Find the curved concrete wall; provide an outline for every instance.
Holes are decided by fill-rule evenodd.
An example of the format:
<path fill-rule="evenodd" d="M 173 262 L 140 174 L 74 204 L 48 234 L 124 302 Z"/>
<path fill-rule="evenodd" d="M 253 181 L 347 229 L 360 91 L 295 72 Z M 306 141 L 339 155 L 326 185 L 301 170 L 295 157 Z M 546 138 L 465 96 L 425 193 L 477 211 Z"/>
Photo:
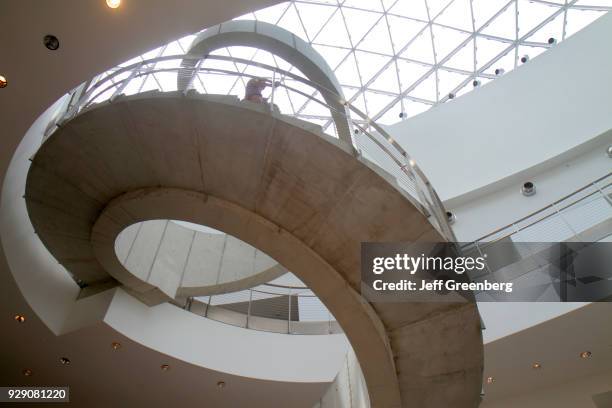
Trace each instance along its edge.
<path fill-rule="evenodd" d="M 348 348 L 348 341 L 344 335 L 304 336 L 271 333 L 244 329 L 206 319 L 169 304 L 164 304 L 151 308 L 146 306 L 120 289 L 114 289 L 85 298 L 78 299 L 80 289 L 67 272 L 48 251 L 34 231 L 27 212 L 24 197 L 26 177 L 31 163 L 30 159 L 40 146 L 46 126 L 58 107 L 64 102 L 63 97 L 45 112 L 32 126 L 21 142 L 4 179 L 0 210 L 0 230 L 3 250 L 16 283 L 29 305 L 47 327 L 58 336 L 97 324 L 114 337 L 117 331 L 143 346 L 192 364 L 218 371 L 220 377 L 226 374 L 284 382 L 332 382 L 342 365 Z M 35 324 L 33 317 L 29 324 Z"/>
<path fill-rule="evenodd" d="M 232 97 L 147 93 L 107 103 L 83 112 L 52 135 L 35 155 L 28 179 L 26 199 L 30 215 L 44 241 L 59 259 L 79 259 L 104 264 L 117 262 L 114 248 L 115 238 L 128 224 L 151 219 L 176 219 L 206 225 L 231 234 L 259 248 L 290 269 L 308 285 L 339 321 L 361 361 L 372 405 L 394 407 L 416 405 L 433 408 L 444 404 L 470 408 L 478 399 L 482 377 L 482 341 L 479 318 L 474 303 L 378 303 L 374 306 L 364 301 L 360 293 L 360 243 L 366 241 L 438 241 L 443 240 L 418 207 L 385 173 L 361 158 L 355 158 L 346 143 L 313 131 L 304 122 L 277 114 L 253 103 L 239 103 Z M 84 236 L 92 247 L 84 246 Z M 454 342 L 444 341 L 450 335 Z"/>

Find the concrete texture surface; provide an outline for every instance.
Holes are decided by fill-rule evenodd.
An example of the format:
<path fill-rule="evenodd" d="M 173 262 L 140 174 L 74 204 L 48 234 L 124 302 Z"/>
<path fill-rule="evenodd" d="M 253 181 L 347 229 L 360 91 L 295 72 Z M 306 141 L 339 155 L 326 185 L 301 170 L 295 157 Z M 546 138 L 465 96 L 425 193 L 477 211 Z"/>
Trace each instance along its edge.
<path fill-rule="evenodd" d="M 33 159 L 26 189 L 26 202 L 33 225 L 49 251 L 74 274 L 93 283 L 109 279 L 104 263 L 118 262 L 113 244 L 126 225 L 153 219 L 175 219 L 202 224 L 226 232 L 264 252 L 294 273 L 316 293 L 342 325 L 362 366 L 372 407 L 477 407 L 482 381 L 483 351 L 480 321 L 475 304 L 397 303 L 368 304 L 360 294 L 360 243 L 368 241 L 441 241 L 441 237 L 409 197 L 401 192 L 387 175 L 363 159 L 354 158 L 350 145 L 317 132 L 312 125 L 270 112 L 266 106 L 240 102 L 230 97 L 154 92 L 117 100 L 91 108 L 60 128 L 44 144 Z M 145 292 L 153 285 L 129 281 L 135 277 L 116 274 L 112 277 Z"/>

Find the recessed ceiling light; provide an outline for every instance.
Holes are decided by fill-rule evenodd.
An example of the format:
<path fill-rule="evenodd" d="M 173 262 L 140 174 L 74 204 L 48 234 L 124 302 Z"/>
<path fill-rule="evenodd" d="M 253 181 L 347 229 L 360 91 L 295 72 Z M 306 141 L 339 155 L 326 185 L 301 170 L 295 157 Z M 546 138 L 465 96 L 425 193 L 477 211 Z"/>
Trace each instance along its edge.
<path fill-rule="evenodd" d="M 168 371 L 170 368 L 171 367 L 167 364 L 162 364 L 160 367 L 162 371 Z"/>
<path fill-rule="evenodd" d="M 117 350 L 121 348 L 121 344 L 118 342 L 112 342 L 111 346 L 113 350 Z"/>
<path fill-rule="evenodd" d="M 224 381 L 219 381 L 217 382 L 217 386 L 220 390 L 221 389 L 225 388 L 226 384 Z"/>
<path fill-rule="evenodd" d="M 593 354 L 589 351 L 584 351 L 580 353 L 580 357 L 584 359 L 587 359 L 591 357 L 592 355 Z"/>
<path fill-rule="evenodd" d="M 60 359 L 60 363 L 63 365 L 70 365 L 71 363 L 71 361 L 66 357 L 61 357 Z"/>
<path fill-rule="evenodd" d="M 23 375 L 27 377 L 32 376 L 33 374 L 32 370 L 30 369 L 24 369 L 22 372 Z"/>
<path fill-rule="evenodd" d="M 489 378 L 488 376 L 486 380 L 487 384 L 493 384 L 495 382 L 495 378 L 491 376 Z"/>
<path fill-rule="evenodd" d="M 118 8 L 121 4 L 121 0 L 106 0 L 106 3 L 109 8 L 114 9 Z"/>
<path fill-rule="evenodd" d="M 612 145 L 608 146 L 606 151 L 609 158 L 612 158 Z"/>
<path fill-rule="evenodd" d="M 58 49 L 60 45 L 58 38 L 56 36 L 49 34 L 50 35 L 45 35 L 43 39 L 43 43 L 47 49 L 54 51 Z"/>
<path fill-rule="evenodd" d="M 533 363 L 532 367 L 535 369 L 540 369 L 542 367 L 541 363 L 537 362 Z"/>
<path fill-rule="evenodd" d="M 5 88 L 7 85 L 7 80 L 5 76 L 1 75 L 0 76 L 0 88 Z"/>
<path fill-rule="evenodd" d="M 14 316 L 14 320 L 19 323 L 24 323 L 25 321 L 25 316 L 18 314 Z"/>

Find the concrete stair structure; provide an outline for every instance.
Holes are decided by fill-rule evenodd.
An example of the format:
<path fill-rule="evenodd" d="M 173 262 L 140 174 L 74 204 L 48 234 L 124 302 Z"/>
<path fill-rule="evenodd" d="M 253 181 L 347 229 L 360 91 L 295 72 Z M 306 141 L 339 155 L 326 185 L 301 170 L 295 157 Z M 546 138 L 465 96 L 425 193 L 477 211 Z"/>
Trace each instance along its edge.
<path fill-rule="evenodd" d="M 480 320 L 475 303 L 367 303 L 360 293 L 360 242 L 424 241 L 437 242 L 444 240 L 409 195 L 405 194 L 388 174 L 362 158 L 354 157 L 352 145 L 327 136 L 310 124 L 272 112 L 268 107 L 219 96 L 153 92 L 122 98 L 87 109 L 53 133 L 34 156 L 26 187 L 26 201 L 30 217 L 39 237 L 55 257 L 76 276 L 92 285 L 113 278 L 135 293 L 160 289 L 160 283 L 144 281 L 123 268 L 115 250 L 116 239 L 128 226 L 148 220 L 173 219 L 205 225 L 231 235 L 260 250 L 297 275 L 320 298 L 342 326 L 360 362 L 372 407 L 476 407 L 480 399 L 483 363 L 483 350 Z"/>

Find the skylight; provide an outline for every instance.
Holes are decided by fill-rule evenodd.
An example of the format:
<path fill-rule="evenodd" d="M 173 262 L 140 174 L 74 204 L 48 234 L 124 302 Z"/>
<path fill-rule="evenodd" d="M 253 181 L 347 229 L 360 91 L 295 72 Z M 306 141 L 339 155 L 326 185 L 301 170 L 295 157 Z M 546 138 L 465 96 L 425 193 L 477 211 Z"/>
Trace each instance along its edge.
<path fill-rule="evenodd" d="M 448 100 L 450 95 L 458 97 L 474 89 L 474 81 L 484 84 L 520 65 L 523 55 L 531 59 L 577 32 L 612 8 L 612 0 L 296 0 L 283 3 L 242 16 L 237 19 L 255 19 L 283 27 L 310 43 L 327 60 L 342 85 L 345 98 L 380 124 L 391 124 L 418 114 Z M 283 113 L 321 124 L 328 133 L 335 133 L 328 110 L 300 95 L 280 89 L 275 95 L 275 102 Z M 193 80 L 193 85 L 199 92 L 243 95 L 246 79 L 221 74 L 201 73 Z M 157 72 L 133 79 L 121 92 L 128 94 L 154 89 L 176 90 L 176 74 L 172 72 Z M 237 57 L 264 63 L 297 73 L 288 63 L 267 52 L 246 47 L 233 47 L 219 50 L 213 54 Z M 151 51 L 122 65 L 157 56 L 175 55 L 187 52 L 195 34 Z M 210 60 L 204 66 L 258 75 L 257 68 L 234 63 Z M 164 63 L 159 61 L 154 70 L 160 69 Z M 294 81 L 290 86 L 301 87 Z M 266 70 L 262 75 L 270 76 Z"/>

